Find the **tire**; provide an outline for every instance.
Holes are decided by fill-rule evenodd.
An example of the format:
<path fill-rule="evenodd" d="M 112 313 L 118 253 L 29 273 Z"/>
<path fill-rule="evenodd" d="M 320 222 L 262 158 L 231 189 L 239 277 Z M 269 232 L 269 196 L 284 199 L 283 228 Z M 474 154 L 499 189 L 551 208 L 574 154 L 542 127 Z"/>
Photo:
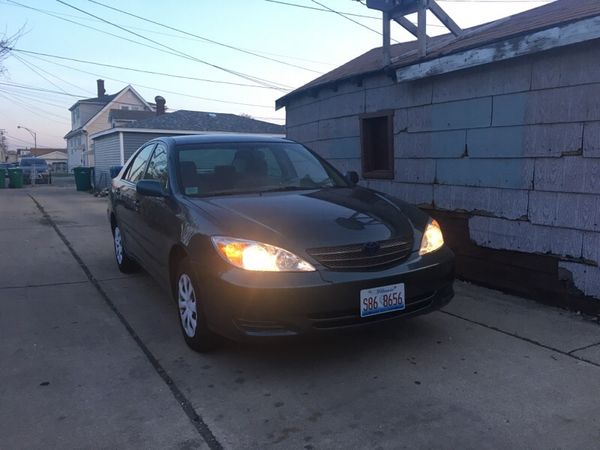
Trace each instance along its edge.
<path fill-rule="evenodd" d="M 174 293 L 178 311 L 179 323 L 186 344 L 195 351 L 203 353 L 213 350 L 219 345 L 220 341 L 219 336 L 209 330 L 201 301 L 200 290 L 190 265 L 185 259 L 180 263 L 175 282 Z"/>
<path fill-rule="evenodd" d="M 122 234 L 118 225 L 116 225 L 113 230 L 113 244 L 116 262 L 119 269 L 122 273 L 128 274 L 133 273 L 139 270 L 138 264 L 127 255 L 125 248 L 123 243 Z"/>

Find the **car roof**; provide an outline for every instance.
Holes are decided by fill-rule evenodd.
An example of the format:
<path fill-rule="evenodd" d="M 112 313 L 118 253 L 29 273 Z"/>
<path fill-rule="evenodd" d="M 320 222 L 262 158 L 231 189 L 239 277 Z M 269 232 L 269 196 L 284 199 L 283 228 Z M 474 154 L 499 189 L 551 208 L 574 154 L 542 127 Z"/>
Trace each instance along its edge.
<path fill-rule="evenodd" d="M 168 137 L 160 138 L 160 140 L 169 141 L 173 144 L 177 145 L 213 143 L 262 143 L 266 142 L 281 143 L 292 143 L 294 141 L 278 136 L 249 134 L 207 134 L 203 135 L 192 135 Z"/>

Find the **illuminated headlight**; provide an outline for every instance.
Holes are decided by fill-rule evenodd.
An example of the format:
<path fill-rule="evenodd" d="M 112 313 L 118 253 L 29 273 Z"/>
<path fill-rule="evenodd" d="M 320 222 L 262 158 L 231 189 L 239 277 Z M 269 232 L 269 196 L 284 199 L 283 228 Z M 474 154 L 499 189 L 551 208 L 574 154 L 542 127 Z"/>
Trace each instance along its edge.
<path fill-rule="evenodd" d="M 423 255 L 432 252 L 440 248 L 444 243 L 443 235 L 439 223 L 435 220 L 431 220 L 428 224 L 423 236 L 420 249 L 418 254 Z"/>
<path fill-rule="evenodd" d="M 309 263 L 292 253 L 278 247 L 254 241 L 225 237 L 212 237 L 212 241 L 219 254 L 228 262 L 233 265 L 240 268 L 251 271 L 290 272 L 300 272 L 315 271 L 315 268 Z"/>

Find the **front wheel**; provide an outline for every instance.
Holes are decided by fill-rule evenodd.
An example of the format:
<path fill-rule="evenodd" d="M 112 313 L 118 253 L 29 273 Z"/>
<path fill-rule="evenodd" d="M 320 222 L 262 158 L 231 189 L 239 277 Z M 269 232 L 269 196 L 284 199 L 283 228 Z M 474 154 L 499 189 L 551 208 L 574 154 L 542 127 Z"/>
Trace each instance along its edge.
<path fill-rule="evenodd" d="M 179 321 L 184 338 L 189 347 L 198 352 L 206 352 L 212 350 L 218 345 L 219 341 L 218 336 L 208 329 L 199 295 L 200 291 L 194 279 L 192 270 L 188 262 L 181 263 L 176 282 L 176 293 L 179 316 Z"/>
<path fill-rule="evenodd" d="M 113 236 L 115 257 L 119 270 L 123 273 L 127 274 L 136 272 L 139 268 L 136 262 L 129 257 L 126 252 L 123 242 L 122 234 L 119 226 L 115 226 L 113 230 Z"/>

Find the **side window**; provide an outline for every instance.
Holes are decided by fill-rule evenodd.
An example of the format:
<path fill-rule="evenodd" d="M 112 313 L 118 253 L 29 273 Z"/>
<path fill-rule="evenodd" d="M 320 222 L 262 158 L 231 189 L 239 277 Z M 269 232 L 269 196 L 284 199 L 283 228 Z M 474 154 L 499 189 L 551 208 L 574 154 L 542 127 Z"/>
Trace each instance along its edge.
<path fill-rule="evenodd" d="M 130 164 L 123 178 L 128 181 L 134 183 L 140 180 L 144 172 L 145 167 L 156 144 L 152 144 L 145 147 L 138 153 Z"/>
<path fill-rule="evenodd" d="M 168 186 L 167 156 L 167 149 L 165 145 L 161 143 L 158 143 L 151 158 L 144 179 L 157 180 L 161 183 L 162 187 L 166 190 Z"/>
<path fill-rule="evenodd" d="M 365 114 L 360 117 L 361 148 L 363 173 L 364 178 L 374 178 L 389 179 L 394 177 L 394 155 L 393 132 L 393 112 L 379 112 L 381 113 Z"/>

